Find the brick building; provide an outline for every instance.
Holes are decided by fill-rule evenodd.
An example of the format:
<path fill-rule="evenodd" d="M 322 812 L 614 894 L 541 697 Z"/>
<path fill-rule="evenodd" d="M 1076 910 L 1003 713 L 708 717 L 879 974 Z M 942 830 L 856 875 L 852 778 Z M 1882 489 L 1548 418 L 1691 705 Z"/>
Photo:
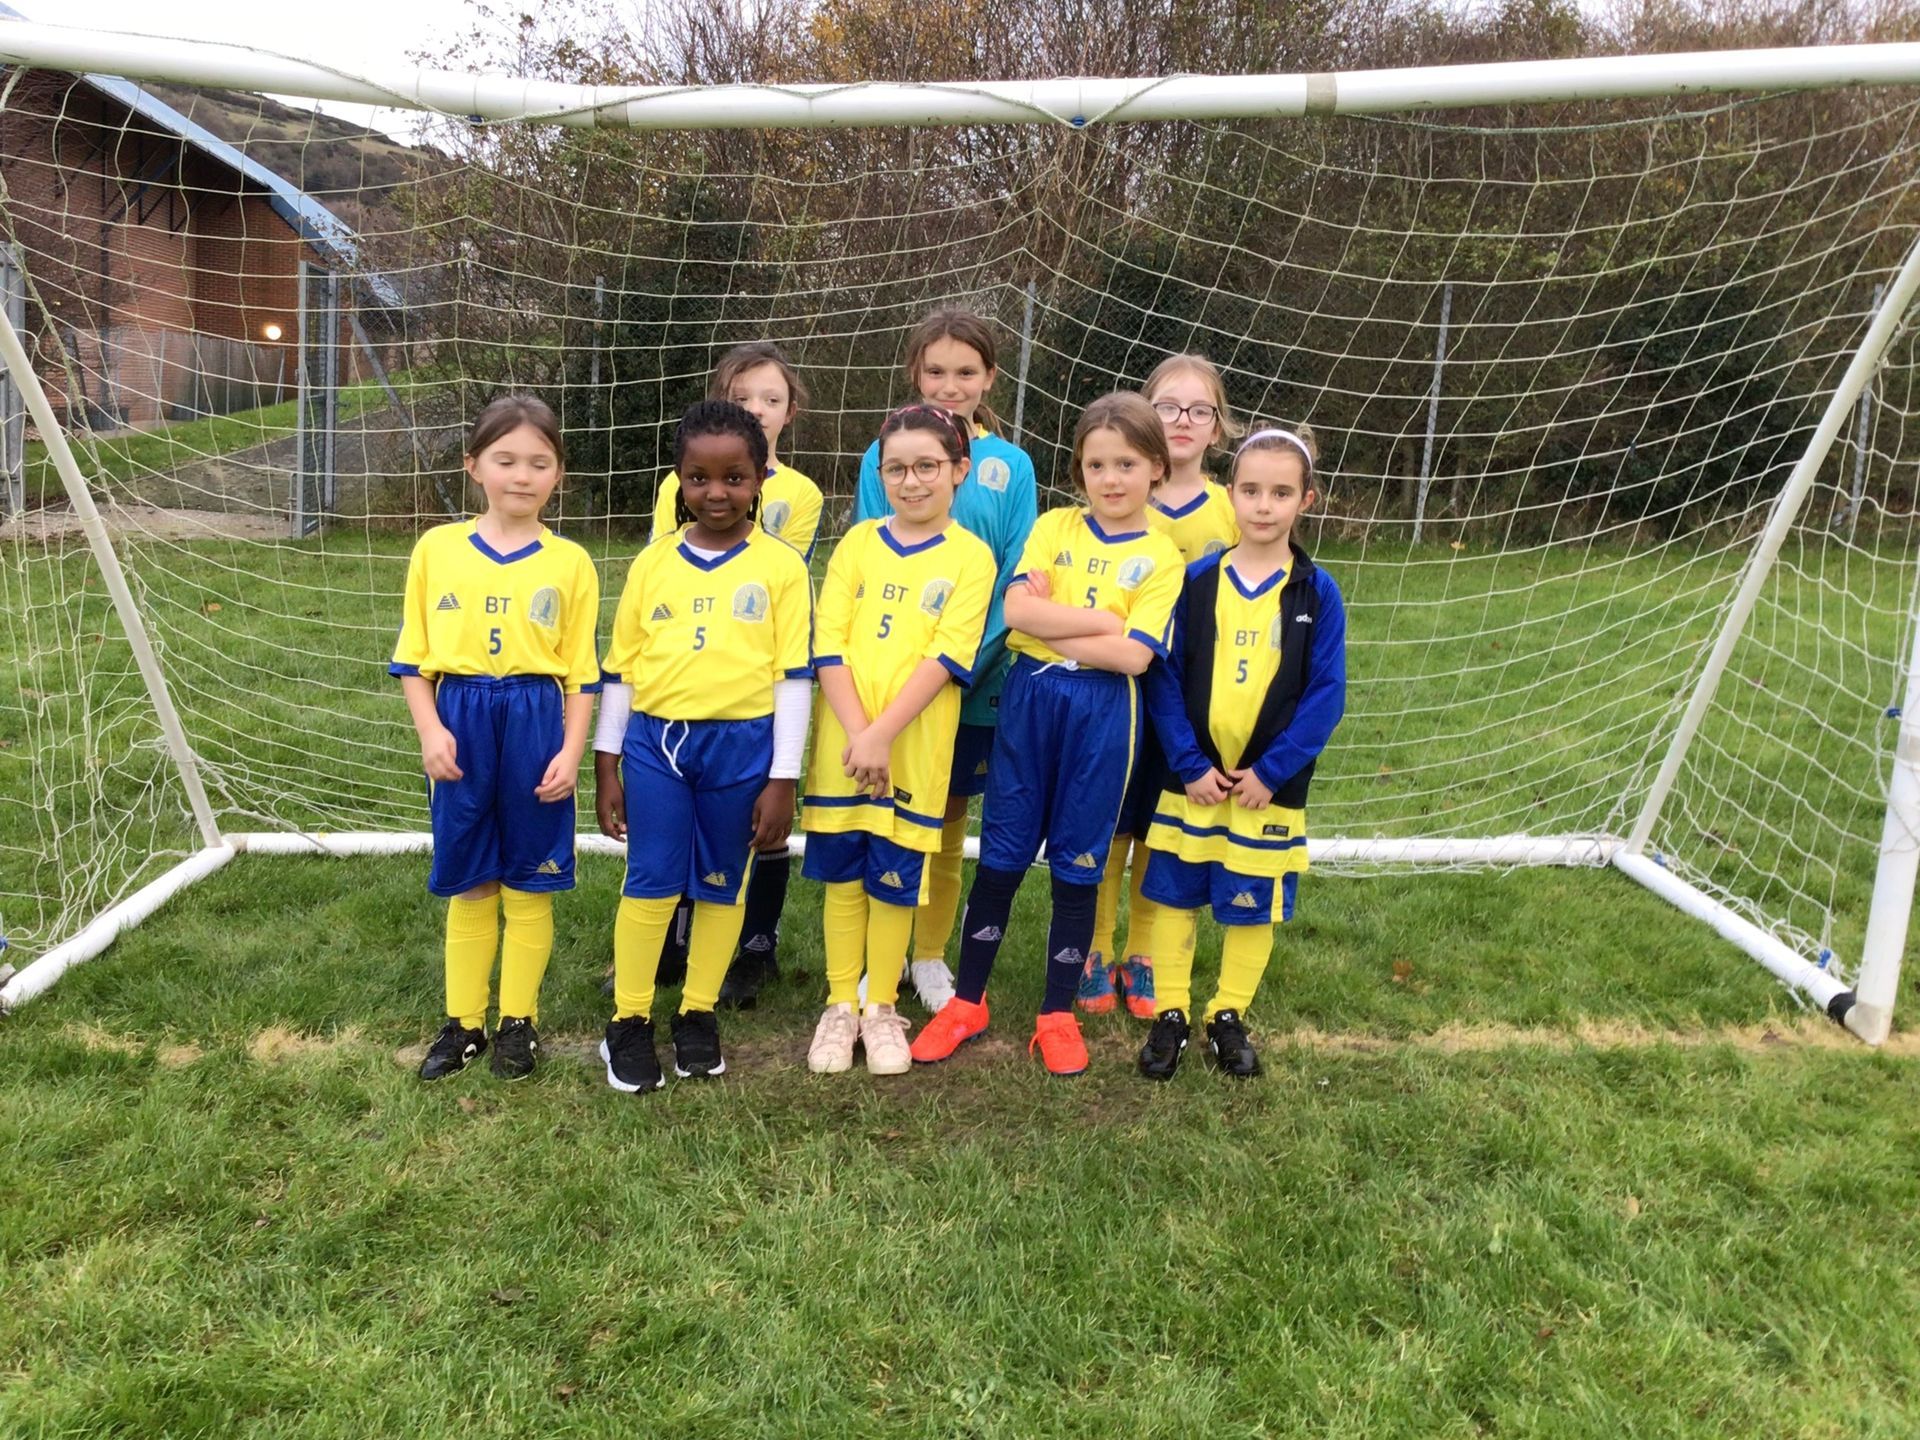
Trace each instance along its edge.
<path fill-rule="evenodd" d="M 131 426 L 244 408 L 294 393 L 300 260 L 341 273 L 341 292 L 377 339 L 402 302 L 390 282 L 362 267 L 357 236 L 324 205 L 127 80 L 112 76 L 0 71 L 14 85 L 0 113 L 0 213 L 34 289 L 27 322 L 38 338 L 37 366 L 56 407 L 82 403 L 91 429 Z M 342 320 L 342 380 L 356 376 L 362 358 Z"/>

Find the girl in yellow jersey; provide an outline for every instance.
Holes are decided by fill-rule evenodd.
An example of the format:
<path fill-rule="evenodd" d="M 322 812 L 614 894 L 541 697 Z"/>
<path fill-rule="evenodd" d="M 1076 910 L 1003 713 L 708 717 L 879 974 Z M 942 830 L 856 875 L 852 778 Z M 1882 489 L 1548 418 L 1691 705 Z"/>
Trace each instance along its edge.
<path fill-rule="evenodd" d="M 939 852 L 963 689 L 973 682 L 998 568 L 991 549 L 954 520 L 955 489 L 968 479 L 971 440 L 966 423 L 943 407 L 921 404 L 895 411 L 881 426 L 879 471 L 891 514 L 856 525 L 834 550 L 816 618 L 814 663 L 821 694 L 801 823 L 808 834 L 805 874 L 822 881 L 828 997 L 808 1054 L 815 1073 L 847 1071 L 858 1039 L 871 1074 L 902 1074 L 911 1067 L 905 1021 L 895 1007 L 917 905 L 925 904 L 933 858 Z M 857 1009 L 863 960 L 868 982 L 864 1008 Z"/>
<path fill-rule="evenodd" d="M 1243 432 L 1229 409 L 1220 372 L 1205 356 L 1190 353 L 1168 356 L 1149 375 L 1141 390 L 1164 426 L 1171 464 L 1169 477 L 1149 502 L 1148 521 L 1174 540 L 1186 564 L 1226 549 L 1240 537 L 1227 488 L 1214 482 L 1204 468 L 1210 454 Z M 1150 947 L 1153 905 L 1140 893 L 1147 860 L 1144 842 L 1164 762 L 1149 723 L 1123 816 L 1099 891 L 1093 946 L 1078 990 L 1077 1005 L 1089 1013 L 1107 1013 L 1115 1007 L 1117 991 L 1135 1017 L 1151 1021 L 1156 1011 Z M 1124 961 L 1108 970 L 1107 958 L 1118 953 L 1114 947 L 1119 895 L 1130 857 L 1133 875 Z"/>
<path fill-rule="evenodd" d="M 1017 656 L 1002 701 L 984 804 L 980 857 L 963 924 L 957 992 L 912 1042 L 915 1061 L 940 1061 L 987 1027 L 985 990 L 1021 880 L 1044 843 L 1052 879 L 1053 914 L 1047 943 L 1046 988 L 1032 1043 L 1052 1074 L 1075 1075 L 1086 1068 L 1087 1053 L 1071 1006 L 1092 935 L 1096 894 L 1137 751 L 1141 717 L 1137 678 L 1165 648 L 1182 570 L 1178 549 L 1146 520 L 1149 497 L 1169 468 L 1163 428 L 1142 396 L 1116 392 L 1089 405 L 1076 428 L 1072 463 L 1089 503 L 1047 513 L 1034 527 L 1005 598 L 1010 648 Z"/>
<path fill-rule="evenodd" d="M 768 463 L 757 522 L 766 533 L 784 540 L 812 563 L 823 513 L 822 491 L 808 476 L 777 458 L 781 436 L 809 401 L 801 375 L 775 344 L 753 341 L 730 348 L 716 365 L 709 380 L 708 397 L 738 403 L 758 420 L 767 437 Z M 747 894 L 739 949 L 720 990 L 721 1007 L 753 1008 L 762 986 L 776 975 L 778 929 L 791 875 L 791 860 L 784 838 L 776 851 L 758 854 Z M 656 541 L 681 527 L 678 473 L 670 471 L 659 486 L 651 532 Z M 689 910 L 685 901 L 670 928 L 669 955 L 663 958 L 662 979 L 670 966 L 683 975 Z"/>
<path fill-rule="evenodd" d="M 725 1071 L 714 1014 L 719 988 L 737 942 L 753 855 L 783 845 L 790 830 L 810 699 L 811 584 L 804 559 L 753 523 L 767 468 L 766 434 L 751 414 L 726 400 L 694 404 L 679 424 L 675 446 L 684 526 L 650 546 L 633 562 L 622 593 L 606 658 L 608 675 L 595 747 L 601 829 L 628 842 L 627 876 L 615 926 L 615 1013 L 601 1048 L 610 1086 L 633 1094 L 662 1086 L 651 1012 L 662 941 L 683 893 L 695 901 L 685 987 L 673 1027 L 675 1070 L 681 1078 L 717 1076 Z"/>
<path fill-rule="evenodd" d="M 1169 356 L 1152 370 L 1141 389 L 1165 430 L 1172 467 L 1167 481 L 1150 501 L 1149 520 L 1173 539 L 1188 563 L 1228 548 L 1239 538 L 1239 529 L 1227 486 L 1217 483 L 1207 469 L 1207 459 L 1245 433 L 1231 412 L 1219 370 L 1203 355 L 1187 353 Z"/>
<path fill-rule="evenodd" d="M 495 950 L 500 952 L 499 1019 L 490 1067 L 504 1079 L 531 1074 L 538 1051 L 538 990 L 554 943 L 550 893 L 574 886 L 574 790 L 600 676 L 594 650 L 600 593 L 592 561 L 578 545 L 550 534 L 538 517 L 562 474 L 564 453 L 558 422 L 546 404 L 529 396 L 503 396 L 483 408 L 467 441 L 465 467 L 488 501 L 479 519 L 436 527 L 421 537 L 409 561 L 402 626 L 389 672 L 400 679 L 420 740 L 430 790 L 434 847 L 428 888 L 449 900 L 445 952 L 447 1020 L 419 1070 L 427 1081 L 458 1071 L 488 1047 L 484 1028 Z"/>
<path fill-rule="evenodd" d="M 1260 1072 L 1243 1020 L 1272 950 L 1275 921 L 1290 918 L 1299 874 L 1307 868 L 1305 804 L 1315 764 L 1343 713 L 1345 692 L 1345 615 L 1339 588 L 1293 539 L 1294 524 L 1315 499 L 1314 442 L 1310 432 L 1267 427 L 1247 438 L 1235 456 L 1230 489 L 1242 536 L 1234 547 L 1189 566 L 1168 656 L 1147 678 L 1148 704 L 1167 759 L 1168 776 L 1152 817 L 1144 894 L 1158 906 L 1152 938 L 1158 971 L 1157 1016 L 1138 1063 L 1143 1076 L 1170 1079 L 1189 1038 L 1189 989 L 1198 910 L 1209 906 L 1224 929 L 1219 987 L 1204 1013 L 1209 1047 L 1223 1072 L 1245 1078 Z"/>

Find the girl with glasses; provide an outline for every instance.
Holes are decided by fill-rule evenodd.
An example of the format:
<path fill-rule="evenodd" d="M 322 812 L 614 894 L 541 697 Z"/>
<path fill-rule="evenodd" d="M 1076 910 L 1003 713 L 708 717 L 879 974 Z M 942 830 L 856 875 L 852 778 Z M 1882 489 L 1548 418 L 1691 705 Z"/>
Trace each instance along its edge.
<path fill-rule="evenodd" d="M 807 1057 L 815 1074 L 848 1071 L 859 1041 L 869 1073 L 892 1076 L 912 1068 L 905 1023 L 895 1007 L 916 911 L 926 901 L 932 858 L 940 849 L 964 688 L 974 683 L 997 569 L 990 549 L 955 521 L 956 493 L 970 485 L 972 439 L 966 422 L 945 408 L 921 403 L 893 412 L 881 427 L 877 470 L 891 514 L 857 523 L 833 552 L 816 615 L 813 663 L 821 687 L 801 822 L 808 837 L 803 874 L 824 883 L 823 916 L 828 997 Z M 859 990 L 863 968 L 868 980 L 863 1005 Z"/>

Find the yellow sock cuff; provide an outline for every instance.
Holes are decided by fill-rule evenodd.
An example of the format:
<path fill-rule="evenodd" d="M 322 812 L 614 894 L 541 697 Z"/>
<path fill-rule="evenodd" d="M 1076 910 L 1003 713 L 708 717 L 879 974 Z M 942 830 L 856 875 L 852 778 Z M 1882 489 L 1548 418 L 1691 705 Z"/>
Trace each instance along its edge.
<path fill-rule="evenodd" d="M 468 934 L 497 928 L 500 910 L 500 897 L 497 892 L 480 898 L 472 899 L 455 896 L 448 901 L 448 921 L 450 930 L 458 929 Z"/>

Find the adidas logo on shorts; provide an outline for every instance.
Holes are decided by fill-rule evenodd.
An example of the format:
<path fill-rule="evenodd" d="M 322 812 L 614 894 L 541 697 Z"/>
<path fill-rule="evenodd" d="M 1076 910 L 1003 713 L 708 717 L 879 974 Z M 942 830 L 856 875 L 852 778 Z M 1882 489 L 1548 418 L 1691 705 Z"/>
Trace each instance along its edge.
<path fill-rule="evenodd" d="M 898 890 L 904 888 L 904 883 L 898 871 L 889 870 L 880 876 L 880 883 L 884 886 Z"/>
<path fill-rule="evenodd" d="M 710 886 L 723 887 L 728 885 L 728 876 L 723 872 L 710 872 L 703 877 L 703 883 Z"/>
<path fill-rule="evenodd" d="M 436 610 L 442 612 L 461 610 L 456 594 L 452 592 L 448 592 L 441 597 L 436 606 Z"/>
<path fill-rule="evenodd" d="M 542 861 L 536 869 L 536 873 L 546 875 L 558 875 L 562 873 L 560 865 L 554 859 L 550 858 Z"/>
<path fill-rule="evenodd" d="M 670 621 L 673 617 L 671 607 L 664 602 L 656 606 L 650 617 L 650 622 L 657 622 Z"/>
<path fill-rule="evenodd" d="M 999 942 L 1004 937 L 1001 927 L 989 925 L 984 927 L 970 936 L 971 939 L 985 943 Z"/>
<path fill-rule="evenodd" d="M 1258 908 L 1258 902 L 1250 892 L 1243 891 L 1236 894 L 1230 903 L 1234 908 Z"/>
<path fill-rule="evenodd" d="M 1080 868 L 1098 868 L 1098 863 L 1093 855 L 1089 852 L 1084 852 L 1072 861 L 1073 865 Z"/>

